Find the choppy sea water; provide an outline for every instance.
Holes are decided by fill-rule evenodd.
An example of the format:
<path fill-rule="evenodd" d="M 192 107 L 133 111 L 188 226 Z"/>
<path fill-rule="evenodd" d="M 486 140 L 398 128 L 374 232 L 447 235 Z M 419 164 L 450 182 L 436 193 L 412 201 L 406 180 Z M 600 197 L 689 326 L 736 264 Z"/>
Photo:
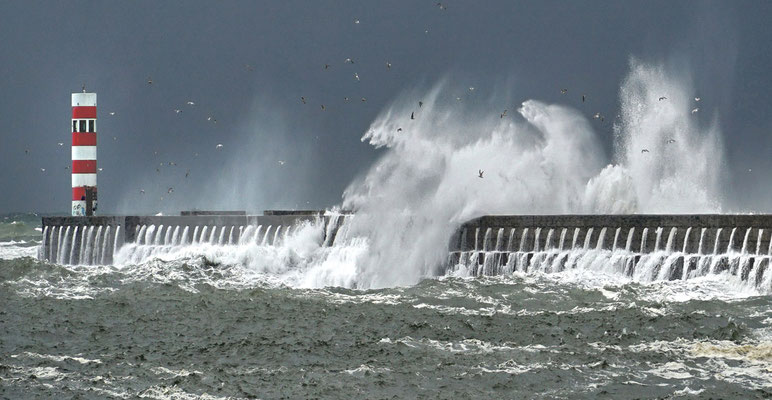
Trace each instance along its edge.
<path fill-rule="evenodd" d="M 63 266 L 35 260 L 40 233 L 31 218 L 0 239 L 0 398 L 155 398 L 159 399 L 298 398 L 765 398 L 772 396 L 772 297 L 742 289 L 727 276 L 717 275 L 685 281 L 636 283 L 579 271 L 481 278 L 426 278 L 415 286 L 374 290 L 292 288 L 264 273 L 251 273 L 246 265 L 211 262 L 195 255 L 175 260 L 155 259 L 138 264 L 102 266 Z"/>

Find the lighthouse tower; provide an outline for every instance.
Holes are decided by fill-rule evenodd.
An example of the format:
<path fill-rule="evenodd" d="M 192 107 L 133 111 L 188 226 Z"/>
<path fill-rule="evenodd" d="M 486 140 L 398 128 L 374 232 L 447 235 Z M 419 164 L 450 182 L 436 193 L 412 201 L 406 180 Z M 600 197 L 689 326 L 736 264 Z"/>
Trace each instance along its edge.
<path fill-rule="evenodd" d="M 96 93 L 86 93 L 85 86 L 82 93 L 72 93 L 72 216 L 89 216 L 95 214 L 97 207 L 97 168 L 96 133 L 97 99 Z"/>

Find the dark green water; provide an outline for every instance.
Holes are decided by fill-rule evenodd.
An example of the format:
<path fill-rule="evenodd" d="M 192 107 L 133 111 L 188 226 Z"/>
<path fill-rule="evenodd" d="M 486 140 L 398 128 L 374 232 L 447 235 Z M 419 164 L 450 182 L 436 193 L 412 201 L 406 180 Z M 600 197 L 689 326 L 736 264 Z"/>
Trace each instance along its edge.
<path fill-rule="evenodd" d="M 134 273 L 109 267 L 97 272 L 45 264 L 26 258 L 0 261 L 0 396 L 6 398 L 552 398 L 767 398 L 772 395 L 772 344 L 769 331 L 772 305 L 768 296 L 708 299 L 729 288 L 719 281 L 613 285 L 594 287 L 552 276 L 427 280 L 414 287 L 368 291 L 338 289 L 302 290 L 256 283 L 250 287 L 216 287 L 225 267 L 208 267 L 200 263 L 181 263 L 175 278 Z"/>

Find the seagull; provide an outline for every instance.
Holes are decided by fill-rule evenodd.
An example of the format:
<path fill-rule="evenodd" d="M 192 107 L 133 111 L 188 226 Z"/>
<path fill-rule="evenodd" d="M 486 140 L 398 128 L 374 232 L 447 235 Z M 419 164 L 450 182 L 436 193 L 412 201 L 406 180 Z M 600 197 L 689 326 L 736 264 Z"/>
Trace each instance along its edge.
<path fill-rule="evenodd" d="M 25 149 L 25 154 L 29 155 L 27 154 L 29 154 L 29 149 Z"/>
<path fill-rule="evenodd" d="M 69 166 L 65 166 L 64 168 L 65 170 L 69 170 Z"/>
<path fill-rule="evenodd" d="M 306 104 L 306 100 L 305 97 L 301 96 L 301 102 L 304 104 Z"/>
<path fill-rule="evenodd" d="M 701 99 L 700 97 L 696 97 L 694 98 L 695 102 L 699 102 Z"/>
<path fill-rule="evenodd" d="M 325 111 L 323 110 L 325 110 L 325 106 L 322 104 L 321 106 L 321 110 Z"/>
<path fill-rule="evenodd" d="M 386 66 L 388 70 L 389 69 L 391 68 L 391 64 L 390 62 L 386 62 Z"/>
<path fill-rule="evenodd" d="M 436 5 L 442 10 L 446 10 L 447 7 L 440 2 L 439 1 Z"/>
<path fill-rule="evenodd" d="M 192 101 L 187 101 L 187 105 L 195 106 L 194 105 L 196 104 Z"/>
<path fill-rule="evenodd" d="M 175 113 L 179 114 L 180 112 L 181 114 L 181 110 L 179 109 L 175 109 L 175 111 L 174 109 Z"/>
<path fill-rule="evenodd" d="M 362 97 L 361 100 L 362 102 L 366 102 L 368 100 L 364 97 Z"/>
<path fill-rule="evenodd" d="M 411 112 L 411 114 L 410 119 L 413 120 L 415 119 L 414 112 Z"/>
<path fill-rule="evenodd" d="M 500 118 L 503 118 L 505 115 L 506 117 L 507 111 L 508 110 L 504 110 L 504 112 L 500 114 Z"/>
<path fill-rule="evenodd" d="M 63 144 L 65 143 L 61 142 L 56 143 L 59 145 L 57 146 L 63 146 Z"/>
<path fill-rule="evenodd" d="M 352 64 L 356 63 L 350 58 L 346 58 L 344 61 L 344 63 L 348 63 Z"/>
<path fill-rule="evenodd" d="M 422 107 L 423 103 L 422 101 L 419 101 L 419 108 Z"/>
<path fill-rule="evenodd" d="M 348 102 L 350 100 L 349 97 L 344 97 L 344 101 Z"/>
<path fill-rule="evenodd" d="M 144 195 L 145 194 L 145 190 L 143 189 L 141 189 L 140 192 L 140 194 Z"/>
<path fill-rule="evenodd" d="M 40 168 L 41 171 L 44 172 L 47 170 L 44 168 Z"/>
<path fill-rule="evenodd" d="M 479 178 L 483 178 L 484 171 L 482 170 L 478 170 L 478 176 Z"/>
<path fill-rule="evenodd" d="M 469 91 L 473 91 L 476 89 L 473 87 L 469 87 Z"/>
<path fill-rule="evenodd" d="M 582 102 L 585 102 L 586 96 L 584 93 L 582 96 Z"/>
<path fill-rule="evenodd" d="M 325 70 L 329 68 L 331 66 L 328 64 L 324 64 L 324 68 Z"/>
<path fill-rule="evenodd" d="M 360 24 L 360 20 L 359 19 L 355 19 L 354 22 L 356 24 Z"/>
<path fill-rule="evenodd" d="M 565 94 L 567 93 L 567 89 L 566 90 L 565 88 L 560 90 L 561 92 L 561 94 Z"/>
<path fill-rule="evenodd" d="M 103 168 L 98 168 L 98 171 L 101 171 L 99 172 L 103 171 Z"/>
<path fill-rule="evenodd" d="M 699 110 L 699 108 L 693 108 L 695 109 L 691 110 L 691 113 L 694 114 L 698 112 Z"/>
<path fill-rule="evenodd" d="M 190 172 L 189 168 L 187 171 L 186 169 L 185 178 L 188 178 Z"/>
<path fill-rule="evenodd" d="M 147 83 L 150 85 L 152 85 L 153 82 L 151 77 L 148 77 Z"/>
<path fill-rule="evenodd" d="M 358 73 L 354 73 L 353 75 L 356 80 L 359 81 L 360 81 L 360 79 Z"/>
<path fill-rule="evenodd" d="M 216 145 L 216 149 L 218 149 L 218 150 L 222 148 L 223 146 L 221 143 Z"/>
<path fill-rule="evenodd" d="M 401 132 L 402 130 L 402 128 L 397 128 L 397 132 Z"/>
<path fill-rule="evenodd" d="M 643 149 L 642 148 L 641 153 L 649 153 L 649 150 L 647 149 Z"/>
<path fill-rule="evenodd" d="M 594 114 L 593 117 L 595 119 L 599 119 L 601 118 L 601 114 L 598 112 Z"/>
<path fill-rule="evenodd" d="M 173 193 L 174 190 L 173 187 L 169 187 L 167 191 L 168 194 Z"/>
<path fill-rule="evenodd" d="M 666 100 L 668 98 L 664 96 L 662 96 L 658 98 L 658 101 Z"/>
<path fill-rule="evenodd" d="M 667 142 L 669 144 L 675 143 L 677 141 L 674 139 L 668 139 Z"/>
<path fill-rule="evenodd" d="M 283 165 L 287 162 L 283 160 L 279 160 L 278 163 L 281 165 Z"/>
<path fill-rule="evenodd" d="M 114 110 L 113 112 L 109 112 L 109 115 L 114 116 L 115 114 Z"/>

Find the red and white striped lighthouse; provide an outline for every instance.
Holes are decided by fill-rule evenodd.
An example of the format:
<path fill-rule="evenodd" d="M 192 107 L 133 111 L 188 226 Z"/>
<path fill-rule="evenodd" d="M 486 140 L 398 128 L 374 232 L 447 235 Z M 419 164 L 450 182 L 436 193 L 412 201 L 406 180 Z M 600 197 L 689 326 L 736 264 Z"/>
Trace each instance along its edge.
<path fill-rule="evenodd" d="M 97 153 L 96 146 L 97 142 L 96 135 L 97 97 L 96 93 L 85 93 L 85 87 L 82 93 L 72 93 L 72 216 L 94 215 L 97 207 Z"/>

